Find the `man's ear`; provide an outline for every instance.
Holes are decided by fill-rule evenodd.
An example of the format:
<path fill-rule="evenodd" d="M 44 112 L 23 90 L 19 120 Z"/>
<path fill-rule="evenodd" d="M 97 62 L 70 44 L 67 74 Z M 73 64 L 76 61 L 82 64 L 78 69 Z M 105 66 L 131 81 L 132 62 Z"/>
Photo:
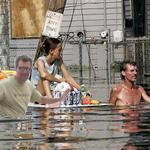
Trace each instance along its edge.
<path fill-rule="evenodd" d="M 125 75 L 125 71 L 121 71 L 121 73 L 124 77 Z"/>
<path fill-rule="evenodd" d="M 54 50 L 52 49 L 50 49 L 49 52 L 49 54 L 52 54 Z"/>

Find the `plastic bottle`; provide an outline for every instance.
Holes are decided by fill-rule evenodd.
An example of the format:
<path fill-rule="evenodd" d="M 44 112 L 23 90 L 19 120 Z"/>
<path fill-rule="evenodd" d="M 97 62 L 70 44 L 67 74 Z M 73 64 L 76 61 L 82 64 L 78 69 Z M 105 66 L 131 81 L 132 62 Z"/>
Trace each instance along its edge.
<path fill-rule="evenodd" d="M 80 87 L 80 91 L 82 95 L 82 96 L 86 96 L 86 88 L 84 84 L 83 83 Z"/>

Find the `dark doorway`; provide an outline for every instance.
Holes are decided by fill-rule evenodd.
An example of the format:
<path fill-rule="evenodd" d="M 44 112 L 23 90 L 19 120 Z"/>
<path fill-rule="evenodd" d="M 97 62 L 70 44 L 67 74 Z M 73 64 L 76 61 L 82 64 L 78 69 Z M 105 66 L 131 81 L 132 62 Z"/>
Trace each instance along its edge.
<path fill-rule="evenodd" d="M 133 28 L 134 36 L 136 37 L 140 37 L 145 35 L 145 0 L 133 0 Z"/>

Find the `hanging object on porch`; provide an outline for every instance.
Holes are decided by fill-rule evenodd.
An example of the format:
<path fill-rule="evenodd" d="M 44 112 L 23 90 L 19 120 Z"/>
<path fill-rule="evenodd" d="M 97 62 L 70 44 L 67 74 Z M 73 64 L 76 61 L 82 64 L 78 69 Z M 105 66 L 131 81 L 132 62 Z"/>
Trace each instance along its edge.
<path fill-rule="evenodd" d="M 113 41 L 115 42 L 119 42 L 123 41 L 123 32 L 119 30 L 115 30 L 117 31 L 113 31 Z"/>

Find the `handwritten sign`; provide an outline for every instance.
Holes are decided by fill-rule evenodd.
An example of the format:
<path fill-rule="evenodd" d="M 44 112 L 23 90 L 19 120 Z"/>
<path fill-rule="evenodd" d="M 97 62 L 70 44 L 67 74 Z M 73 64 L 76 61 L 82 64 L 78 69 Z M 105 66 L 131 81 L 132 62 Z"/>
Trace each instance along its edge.
<path fill-rule="evenodd" d="M 46 14 L 46 17 L 44 26 L 42 35 L 46 36 L 51 37 L 57 38 L 59 33 L 60 28 L 63 16 L 63 14 L 56 12 L 55 12 L 48 10 Z"/>

